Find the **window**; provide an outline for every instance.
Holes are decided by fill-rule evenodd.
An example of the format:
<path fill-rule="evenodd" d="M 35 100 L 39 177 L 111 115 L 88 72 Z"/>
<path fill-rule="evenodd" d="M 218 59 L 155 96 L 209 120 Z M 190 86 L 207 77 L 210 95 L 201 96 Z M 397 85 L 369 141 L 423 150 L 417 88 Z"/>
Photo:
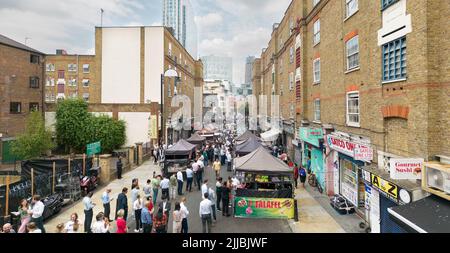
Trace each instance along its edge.
<path fill-rule="evenodd" d="M 272 84 L 275 84 L 275 65 L 272 65 Z"/>
<path fill-rule="evenodd" d="M 35 111 L 39 111 L 39 103 L 30 103 L 29 106 L 29 111 L 31 112 Z"/>
<path fill-rule="evenodd" d="M 295 112 L 294 114 L 295 107 L 293 103 L 291 103 L 290 108 L 290 118 L 294 118 L 295 116 Z"/>
<path fill-rule="evenodd" d="M 83 73 L 89 73 L 90 71 L 90 64 L 83 64 Z"/>
<path fill-rule="evenodd" d="M 64 79 L 65 77 L 65 71 L 63 70 L 59 70 L 58 73 L 58 79 Z"/>
<path fill-rule="evenodd" d="M 50 80 L 50 85 L 54 87 L 55 85 L 55 80 L 56 79 L 52 78 Z"/>
<path fill-rule="evenodd" d="M 347 18 L 351 16 L 358 11 L 358 0 L 346 0 L 346 16 Z"/>
<path fill-rule="evenodd" d="M 359 127 L 360 121 L 360 117 L 359 98 L 359 92 L 352 92 L 347 94 L 347 125 Z"/>
<path fill-rule="evenodd" d="M 45 102 L 50 102 L 50 97 L 51 95 L 47 93 L 45 95 Z"/>
<path fill-rule="evenodd" d="M 172 56 L 172 43 L 169 43 L 168 55 L 171 56 Z"/>
<path fill-rule="evenodd" d="M 279 67 L 279 71 L 281 75 L 283 72 L 283 59 L 280 59 Z"/>
<path fill-rule="evenodd" d="M 39 59 L 41 58 L 37 55 L 31 54 L 30 57 L 30 63 L 37 64 L 39 64 Z"/>
<path fill-rule="evenodd" d="M 77 86 L 77 79 L 75 78 L 71 78 L 73 79 L 69 79 L 69 81 L 68 85 L 71 86 Z"/>
<path fill-rule="evenodd" d="M 294 23 L 293 19 L 290 20 L 290 24 L 289 29 L 290 27 L 289 32 L 289 36 L 291 36 L 293 32 L 294 27 Z"/>
<path fill-rule="evenodd" d="M 291 92 L 294 88 L 294 74 L 292 71 L 289 75 L 289 89 Z"/>
<path fill-rule="evenodd" d="M 290 63 L 292 64 L 294 61 L 294 49 L 292 46 L 290 49 Z"/>
<path fill-rule="evenodd" d="M 10 113 L 13 114 L 20 114 L 21 112 L 21 103 L 19 102 L 11 102 L 10 105 Z"/>
<path fill-rule="evenodd" d="M 318 19 L 315 23 L 314 21 L 314 25 L 313 32 L 314 32 L 313 43 L 314 46 L 318 44 L 319 42 L 320 44 L 320 19 Z"/>
<path fill-rule="evenodd" d="M 315 60 L 314 60 L 313 65 L 314 81 L 313 79 L 314 84 L 320 83 L 321 74 L 320 65 L 320 58 L 319 58 Z"/>
<path fill-rule="evenodd" d="M 280 51 L 282 49 L 284 45 L 283 38 L 280 38 L 280 42 L 279 47 Z"/>
<path fill-rule="evenodd" d="M 83 96 L 84 101 L 89 102 L 89 93 L 84 93 Z"/>
<path fill-rule="evenodd" d="M 77 64 L 68 64 L 68 71 L 71 72 L 76 72 L 77 70 Z"/>
<path fill-rule="evenodd" d="M 39 88 L 39 78 L 37 77 L 30 77 L 30 88 Z"/>
<path fill-rule="evenodd" d="M 384 10 L 395 3 L 399 1 L 400 0 L 382 0 L 382 10 Z"/>
<path fill-rule="evenodd" d="M 46 86 L 50 86 L 51 84 L 50 78 L 48 77 L 47 76 L 46 82 Z"/>
<path fill-rule="evenodd" d="M 46 71 L 49 72 L 54 72 L 55 70 L 55 65 L 50 63 L 48 64 L 46 64 Z"/>
<path fill-rule="evenodd" d="M 313 6 L 316 6 L 320 1 L 321 0 L 313 0 Z"/>
<path fill-rule="evenodd" d="M 321 114 L 320 103 L 320 99 L 315 99 L 314 104 L 314 121 L 320 122 L 321 120 Z"/>
<path fill-rule="evenodd" d="M 383 56 L 382 55 L 383 63 L 382 69 L 383 77 L 383 81 L 392 81 L 397 80 L 406 79 L 407 75 L 406 70 L 406 37 L 401 38 L 385 44 L 382 46 L 382 50 Z"/>
<path fill-rule="evenodd" d="M 359 67 L 359 36 L 356 36 L 346 42 L 347 58 L 347 70 L 351 70 L 356 68 Z"/>
<path fill-rule="evenodd" d="M 83 86 L 84 87 L 89 87 L 90 81 L 89 79 L 84 79 L 82 80 Z"/>
<path fill-rule="evenodd" d="M 168 87 L 168 96 L 169 98 L 172 97 L 171 86 L 170 84 Z"/>

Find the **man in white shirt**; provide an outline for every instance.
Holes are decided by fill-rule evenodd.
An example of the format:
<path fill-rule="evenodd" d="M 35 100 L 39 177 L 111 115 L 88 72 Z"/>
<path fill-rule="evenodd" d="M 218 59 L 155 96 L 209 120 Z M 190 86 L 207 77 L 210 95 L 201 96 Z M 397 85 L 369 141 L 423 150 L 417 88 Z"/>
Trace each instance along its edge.
<path fill-rule="evenodd" d="M 212 215 L 214 219 L 214 222 L 217 222 L 216 211 L 216 194 L 214 190 L 210 187 L 209 186 L 208 193 L 210 202 L 211 200 L 212 206 L 211 204 L 212 211 Z"/>
<path fill-rule="evenodd" d="M 184 183 L 183 174 L 180 169 L 177 173 L 178 189 L 178 194 L 179 196 L 183 195 L 182 191 L 183 187 L 183 181 Z"/>
<path fill-rule="evenodd" d="M 111 193 L 111 189 L 107 189 L 103 194 L 102 197 L 102 201 L 104 209 L 104 217 L 105 217 L 109 220 L 107 221 L 111 221 L 110 216 L 110 203 L 113 199 L 114 198 L 110 198 L 109 194 Z"/>
<path fill-rule="evenodd" d="M 191 192 L 192 190 L 192 184 L 194 173 L 193 171 L 189 166 L 186 170 L 187 183 L 186 187 L 186 191 L 187 191 Z"/>
<path fill-rule="evenodd" d="M 30 222 L 34 222 L 36 226 L 42 233 L 46 233 L 43 223 L 43 219 L 42 215 L 44 211 L 45 207 L 42 201 L 41 202 L 41 198 L 39 195 L 35 195 L 32 200 L 32 209 L 27 212 L 31 215 L 31 219 Z"/>
<path fill-rule="evenodd" d="M 186 199 L 187 198 L 183 197 L 180 203 L 180 208 L 182 220 L 182 226 L 181 233 L 188 233 L 188 222 L 189 212 L 185 204 L 186 203 Z"/>
<path fill-rule="evenodd" d="M 208 233 L 211 233 L 212 217 L 211 219 L 212 209 L 212 204 L 210 200 L 207 198 L 209 198 L 209 194 L 206 192 L 203 196 L 204 199 L 200 202 L 199 214 L 201 218 L 202 222 L 203 233 L 206 233 L 206 224 L 208 224 Z"/>
<path fill-rule="evenodd" d="M 196 162 L 195 161 L 192 165 L 192 169 L 194 173 L 195 181 L 194 179 L 194 184 L 197 188 L 198 186 L 200 191 L 200 185 L 198 183 L 199 179 L 198 181 L 198 176 L 199 164 Z"/>
<path fill-rule="evenodd" d="M 167 196 L 168 200 L 170 200 L 169 191 L 170 185 L 170 181 L 167 177 L 166 175 L 165 175 L 163 180 L 160 183 L 161 190 L 162 194 L 162 196 Z"/>
<path fill-rule="evenodd" d="M 92 201 L 91 199 L 93 195 L 93 192 L 89 192 L 87 196 L 85 197 L 84 197 L 83 201 L 85 217 L 84 226 L 85 233 L 92 233 L 91 228 L 92 221 L 93 217 L 93 209 L 95 205 Z"/>
<path fill-rule="evenodd" d="M 207 186 L 208 180 L 205 180 L 201 187 L 201 194 L 203 198 L 206 192 L 207 194 L 208 192 L 208 184 Z"/>

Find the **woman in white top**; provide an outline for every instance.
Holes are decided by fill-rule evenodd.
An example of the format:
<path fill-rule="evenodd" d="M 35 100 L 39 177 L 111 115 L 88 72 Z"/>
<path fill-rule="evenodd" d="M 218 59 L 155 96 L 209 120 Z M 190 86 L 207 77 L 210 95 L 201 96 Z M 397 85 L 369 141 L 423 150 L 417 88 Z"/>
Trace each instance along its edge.
<path fill-rule="evenodd" d="M 179 202 L 176 202 L 175 205 L 175 209 L 173 212 L 173 233 L 181 233 L 182 223 L 182 218 L 181 207 Z"/>
<path fill-rule="evenodd" d="M 136 199 L 133 204 L 133 209 L 135 213 L 136 227 L 136 228 L 134 231 L 137 233 L 141 231 L 142 230 L 141 213 L 143 206 L 143 202 L 139 194 L 138 194 Z"/>
<path fill-rule="evenodd" d="M 77 213 L 73 213 L 71 216 L 70 221 L 67 222 L 64 229 L 65 229 L 66 233 L 78 233 L 79 228 L 79 224 L 78 215 Z"/>
<path fill-rule="evenodd" d="M 100 212 L 96 217 L 96 222 L 93 224 L 91 229 L 92 233 L 109 233 L 109 219 L 104 217 L 104 213 Z"/>

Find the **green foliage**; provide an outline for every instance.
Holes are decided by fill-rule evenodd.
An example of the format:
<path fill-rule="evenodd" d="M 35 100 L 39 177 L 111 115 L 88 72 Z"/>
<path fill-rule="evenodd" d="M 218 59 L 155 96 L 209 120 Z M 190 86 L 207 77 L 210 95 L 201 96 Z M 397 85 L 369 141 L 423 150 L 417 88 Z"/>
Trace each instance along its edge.
<path fill-rule="evenodd" d="M 80 99 L 69 99 L 58 103 L 56 114 L 56 128 L 58 143 L 79 152 L 85 152 L 87 144 L 101 141 L 102 153 L 109 153 L 125 144 L 126 135 L 125 134 L 125 122 L 115 120 L 107 116 L 94 116 L 88 112 L 88 106 L 86 102 Z"/>
<path fill-rule="evenodd" d="M 45 122 L 40 112 L 31 112 L 27 118 L 27 122 L 24 134 L 18 136 L 17 140 L 13 142 L 12 147 L 12 153 L 19 158 L 24 160 L 36 158 L 47 152 L 55 147 L 55 145 L 52 140 L 51 131 L 45 128 Z"/>

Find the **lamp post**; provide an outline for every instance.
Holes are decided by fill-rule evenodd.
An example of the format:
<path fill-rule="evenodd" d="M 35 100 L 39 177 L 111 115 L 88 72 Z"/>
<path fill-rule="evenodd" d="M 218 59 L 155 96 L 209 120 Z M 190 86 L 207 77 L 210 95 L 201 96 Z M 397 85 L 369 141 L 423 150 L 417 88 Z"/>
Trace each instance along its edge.
<path fill-rule="evenodd" d="M 159 145 L 163 144 L 162 143 L 162 141 L 161 137 L 165 131 L 164 109 L 164 78 L 167 77 L 169 78 L 178 77 L 178 73 L 174 70 L 173 69 L 169 69 L 163 74 L 161 74 L 161 109 L 160 107 L 161 115 L 161 133 L 159 136 Z"/>

